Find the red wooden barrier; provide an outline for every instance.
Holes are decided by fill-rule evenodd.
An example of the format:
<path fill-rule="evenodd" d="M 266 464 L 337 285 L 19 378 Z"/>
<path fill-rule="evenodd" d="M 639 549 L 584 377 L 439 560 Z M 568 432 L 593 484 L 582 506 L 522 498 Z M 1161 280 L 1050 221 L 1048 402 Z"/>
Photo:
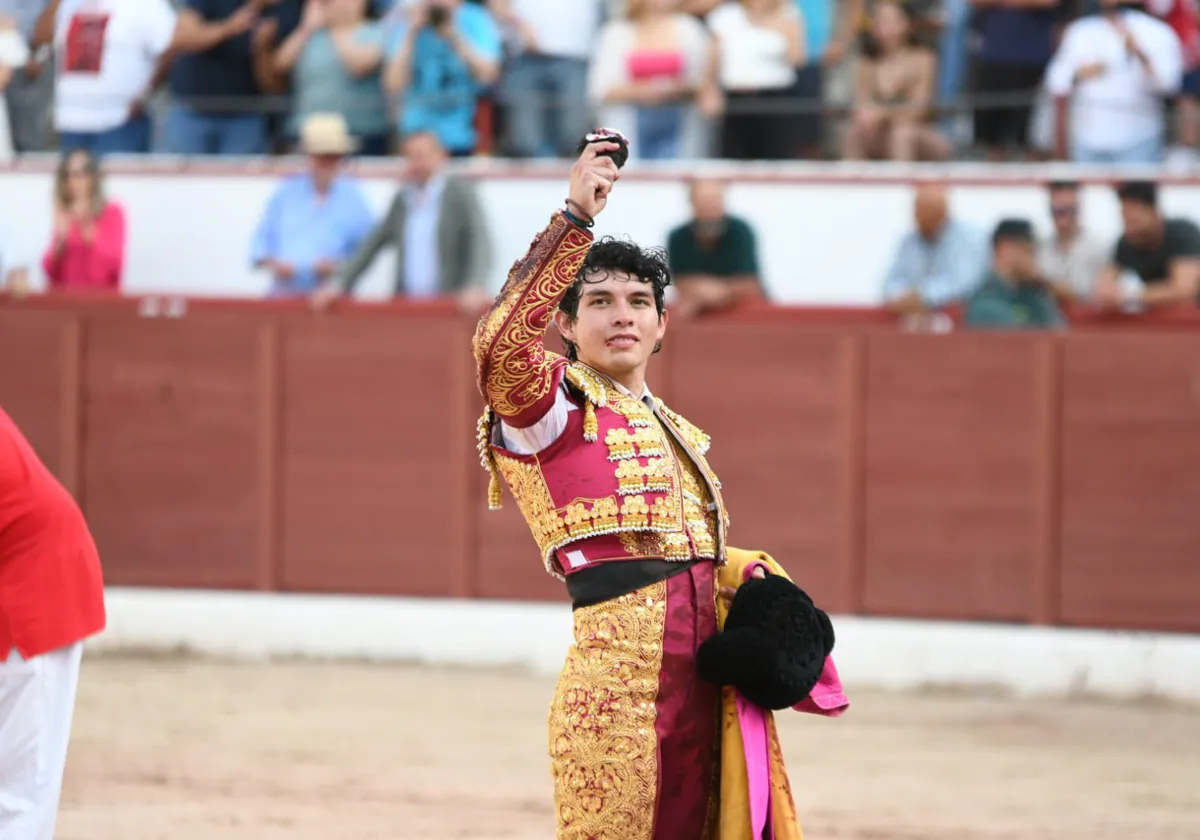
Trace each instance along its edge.
<path fill-rule="evenodd" d="M 900 335 L 880 311 L 747 309 L 720 319 L 673 325 L 652 371 L 651 388 L 715 437 L 711 455 L 732 504 L 731 543 L 774 553 L 830 610 L 868 614 L 1200 631 L 1200 315 L 1176 313 L 1148 321 L 1113 323 L 1084 318 L 1067 334 Z M 300 303 L 188 301 L 180 318 L 139 316 L 140 300 L 53 298 L 0 305 L 0 399 L 89 515 L 112 584 L 563 600 L 562 586 L 543 571 L 531 537 L 510 498 L 503 512 L 489 512 L 473 441 L 480 406 L 468 350 L 473 325 L 444 303 L 357 305 L 320 317 Z"/>

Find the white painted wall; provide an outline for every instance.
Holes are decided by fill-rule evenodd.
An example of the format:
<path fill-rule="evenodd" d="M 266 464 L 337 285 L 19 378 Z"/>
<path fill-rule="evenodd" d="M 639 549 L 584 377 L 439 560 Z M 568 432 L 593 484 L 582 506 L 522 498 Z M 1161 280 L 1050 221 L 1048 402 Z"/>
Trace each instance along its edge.
<path fill-rule="evenodd" d="M 741 179 L 730 188 L 730 210 L 749 219 L 758 233 L 764 277 L 771 296 L 780 303 L 807 305 L 872 305 L 878 302 L 880 284 L 899 238 L 911 227 L 911 177 L 931 172 L 956 184 L 952 194 L 955 214 L 987 231 L 1002 215 L 1026 215 L 1043 231 L 1050 229 L 1045 197 L 1036 179 L 1063 174 L 1061 170 L 979 168 L 911 169 L 838 165 L 723 166 L 716 171 Z M 267 287 L 267 278 L 250 270 L 247 257 L 252 232 L 280 175 L 255 167 L 160 164 L 113 165 L 108 191 L 126 206 L 130 227 L 125 289 L 130 294 L 171 293 L 188 296 L 259 297 Z M 478 176 L 496 247 L 491 286 L 498 290 L 507 270 L 565 197 L 566 174 L 563 168 L 512 167 L 496 162 L 478 161 L 468 166 Z M 628 235 L 644 245 L 664 244 L 668 231 L 689 216 L 682 178 L 694 169 L 631 166 L 596 228 L 598 234 Z M 24 169 L 0 168 L 0 221 L 22 248 L 40 258 L 51 232 L 51 178 L 47 165 Z M 1089 186 L 1084 195 L 1084 223 L 1098 234 L 1114 240 L 1120 231 L 1119 210 L 1110 187 Z M 1162 192 L 1166 210 L 1200 219 L 1200 179 L 1177 180 Z M 390 254 L 382 256 L 360 286 L 363 299 L 378 299 L 389 294 L 393 260 Z M 394 190 L 394 162 L 384 174 L 367 175 L 365 186 L 372 206 L 382 215 Z M 38 269 L 34 284 L 44 282 Z"/>
<path fill-rule="evenodd" d="M 520 666 L 548 675 L 557 674 L 572 638 L 571 613 L 567 604 L 326 596 L 119 588 L 108 590 L 109 629 L 89 643 L 91 650 L 153 652 L 185 650 L 202 654 L 256 659 L 277 656 L 395 660 L 459 666 Z M 834 656 L 852 701 L 855 688 L 915 689 L 928 686 L 1002 688 L 1020 696 L 1061 696 L 1085 693 L 1116 698 L 1158 697 L 1200 704 L 1200 636 L 1190 636 L 943 622 L 906 621 L 834 616 L 837 640 Z"/>

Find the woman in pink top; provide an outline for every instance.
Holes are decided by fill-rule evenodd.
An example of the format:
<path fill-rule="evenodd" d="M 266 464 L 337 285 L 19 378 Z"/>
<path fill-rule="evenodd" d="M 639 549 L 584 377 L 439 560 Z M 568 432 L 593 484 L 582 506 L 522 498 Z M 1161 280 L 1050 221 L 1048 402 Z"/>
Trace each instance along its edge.
<path fill-rule="evenodd" d="M 106 199 L 97 160 L 86 150 L 75 150 L 63 157 L 56 174 L 55 189 L 55 226 L 52 240 L 43 258 L 43 267 L 51 290 L 119 292 L 124 260 L 126 228 L 124 211 L 119 205 Z"/>

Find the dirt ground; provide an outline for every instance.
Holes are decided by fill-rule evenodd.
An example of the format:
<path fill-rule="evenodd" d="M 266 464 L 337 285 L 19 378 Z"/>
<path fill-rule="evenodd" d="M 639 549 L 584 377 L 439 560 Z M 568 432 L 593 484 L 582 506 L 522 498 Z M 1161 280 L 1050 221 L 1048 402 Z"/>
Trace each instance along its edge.
<path fill-rule="evenodd" d="M 175 658 L 92 657 L 85 660 L 57 837 L 61 840 L 448 840 L 455 838 L 542 840 L 554 837 L 544 726 L 554 679 L 517 674 L 381 665 L 298 662 L 242 664 Z M 807 839 L 922 840 L 1025 838 L 1065 840 L 1200 838 L 1200 710 L 1145 704 L 1019 702 L 995 697 L 887 695 L 850 687 L 852 709 L 836 721 L 795 713 L 781 716 L 781 732 Z"/>

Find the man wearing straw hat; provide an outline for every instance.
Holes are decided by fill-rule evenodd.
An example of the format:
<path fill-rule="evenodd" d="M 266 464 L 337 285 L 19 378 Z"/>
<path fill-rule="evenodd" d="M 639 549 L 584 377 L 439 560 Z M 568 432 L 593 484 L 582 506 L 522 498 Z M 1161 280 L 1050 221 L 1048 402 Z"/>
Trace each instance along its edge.
<path fill-rule="evenodd" d="M 251 262 L 254 267 L 269 272 L 272 280 L 270 295 L 274 297 L 308 296 L 323 282 L 333 276 L 341 264 L 352 256 L 374 226 L 375 219 L 358 180 L 342 173 L 344 160 L 358 148 L 342 116 L 335 113 L 314 113 L 305 120 L 301 128 L 301 150 L 309 159 L 308 171 L 287 178 L 277 188 L 255 233 L 251 249 Z"/>

